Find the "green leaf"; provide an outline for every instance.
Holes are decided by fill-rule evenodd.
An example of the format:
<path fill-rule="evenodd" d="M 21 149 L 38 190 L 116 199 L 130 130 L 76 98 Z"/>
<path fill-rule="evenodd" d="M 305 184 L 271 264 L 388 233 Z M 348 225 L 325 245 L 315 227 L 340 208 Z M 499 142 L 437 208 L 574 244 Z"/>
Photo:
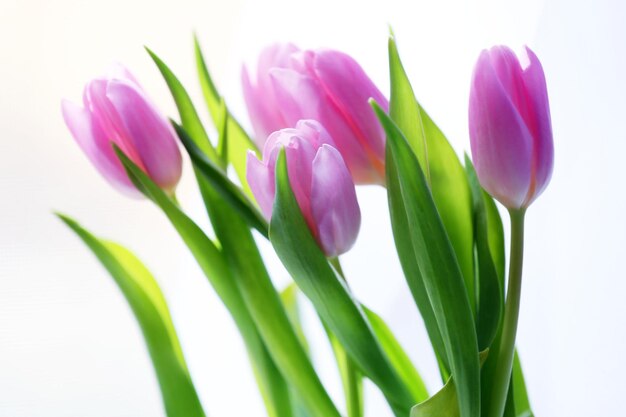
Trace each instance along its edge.
<path fill-rule="evenodd" d="M 287 381 L 300 395 L 313 415 L 339 417 L 339 414 L 324 389 L 308 358 L 291 327 L 275 290 L 266 283 L 270 278 L 232 270 L 234 264 L 227 258 L 233 254 L 232 250 L 222 253 L 217 247 L 191 219 L 138 167 L 119 149 L 115 147 L 116 154 L 120 159 L 133 183 L 161 208 L 185 242 L 226 306 L 231 312 L 245 340 L 260 344 L 259 334 L 265 345 L 256 346 L 255 353 L 266 346 L 277 368 Z M 238 268 L 251 268 L 257 273 L 260 269 L 253 265 L 254 259 L 245 256 L 254 253 L 249 247 L 241 246 L 239 249 L 247 261 L 238 263 Z M 233 232 L 232 237 L 241 236 L 241 230 L 249 230 L 245 224 L 233 222 L 223 222 L 222 227 L 238 228 L 238 232 Z M 230 211 L 228 207 L 213 205 L 212 209 L 222 210 L 220 216 Z"/>
<path fill-rule="evenodd" d="M 494 262 L 493 262 L 489 245 L 489 233 L 488 216 L 484 196 L 484 191 L 481 186 L 471 161 L 466 154 L 465 165 L 473 199 L 475 249 L 477 265 L 477 276 L 479 292 L 479 299 L 477 315 L 477 330 L 479 349 L 481 350 L 489 347 L 496 336 L 502 317 L 504 305 L 503 292 Z"/>
<path fill-rule="evenodd" d="M 452 377 L 450 377 L 442 389 L 430 398 L 412 408 L 410 415 L 410 417 L 459 417 L 460 415 L 457 397 L 457 392 L 456 385 Z M 483 364 L 488 354 L 488 349 L 480 353 L 480 363 Z"/>
<path fill-rule="evenodd" d="M 476 313 L 476 295 L 474 275 L 472 196 L 464 169 L 456 153 L 442 132 L 432 120 L 424 109 L 420 106 L 420 112 L 427 144 L 428 152 L 432 196 L 454 251 L 463 276 L 469 297 L 472 312 Z"/>
<path fill-rule="evenodd" d="M 419 373 L 391 330 L 380 316 L 363 305 L 363 309 L 378 340 L 394 368 L 417 402 L 425 401 L 428 397 L 428 391 Z"/>
<path fill-rule="evenodd" d="M 339 340 L 325 324 L 324 326 L 335 357 L 338 367 L 343 386 L 344 394 L 346 401 L 346 409 L 347 417 L 363 417 L 364 413 L 363 378 L 361 373 L 349 356 Z"/>
<path fill-rule="evenodd" d="M 458 384 L 458 399 L 462 417 L 477 417 L 480 413 L 480 385 L 477 340 L 471 307 L 457 259 L 420 166 L 402 133 L 385 112 L 374 102 L 373 107 L 387 135 L 386 167 L 387 179 L 394 185 L 388 191 L 395 239 L 401 257 L 411 256 L 411 251 L 407 249 L 412 247 L 413 259 L 408 261 L 411 265 L 418 265 L 419 274 L 407 275 L 409 286 L 413 288 L 425 288 L 433 309 L 442 338 L 451 372 Z"/>
<path fill-rule="evenodd" d="M 488 193 L 484 191 L 483 196 L 485 203 L 487 217 L 489 246 L 491 254 L 501 285 L 503 294 L 504 294 L 505 266 L 505 247 L 503 226 L 500 214 L 493 198 Z"/>
<path fill-rule="evenodd" d="M 257 230 L 267 238 L 268 228 L 266 220 L 256 207 L 237 185 L 236 185 L 228 178 L 226 174 L 216 163 L 212 161 L 200 150 L 182 127 L 174 122 L 173 124 L 178 136 L 188 153 L 196 170 L 203 176 L 228 204 L 238 212 L 249 225 Z"/>
<path fill-rule="evenodd" d="M 399 128 L 404 134 L 411 148 L 415 154 L 425 175 L 427 182 L 430 182 L 430 175 L 427 145 L 425 137 L 420 108 L 417 102 L 410 82 L 402 64 L 394 37 L 390 36 L 388 44 L 390 79 L 391 90 L 389 108 L 389 115 Z"/>
<path fill-rule="evenodd" d="M 58 213 L 59 218 L 77 234 L 90 249 L 112 276 L 129 304 L 141 328 L 159 382 L 167 417 L 204 417 L 205 415 L 192 382 L 174 326 L 164 297 L 157 283 L 149 271 L 130 251 L 115 243 L 99 239 L 80 226 L 75 220 Z"/>
<path fill-rule="evenodd" d="M 228 159 L 232 164 L 243 187 L 247 195 L 251 195 L 246 176 L 246 165 L 247 151 L 252 150 L 259 156 L 259 151 L 256 145 L 242 127 L 226 107 L 226 113 L 228 121 L 229 139 L 230 144 L 228 148 Z M 211 77 L 200 47 L 197 37 L 194 37 L 194 45 L 196 60 L 198 74 L 204 97 L 215 125 L 219 126 L 221 122 L 221 115 L 219 106 L 220 101 L 223 101 Z"/>
<path fill-rule="evenodd" d="M 226 173 L 228 166 L 228 115 L 225 103 L 222 99 L 220 105 L 220 118 L 217 124 L 218 132 L 218 141 L 217 152 L 220 158 L 221 167 Z"/>
<path fill-rule="evenodd" d="M 430 185 L 434 200 L 456 254 L 470 299 L 471 309 L 476 312 L 473 257 L 472 203 L 471 196 L 463 168 L 456 154 L 443 134 L 417 101 L 412 87 L 402 64 L 398 51 L 395 38 L 391 36 L 388 43 L 391 92 L 389 110 L 389 115 L 404 135 L 408 143 L 416 156 L 428 184 Z"/>
<path fill-rule="evenodd" d="M 189 95 L 182 84 L 166 64 L 153 52 L 149 48 L 145 48 L 159 69 L 167 84 L 173 97 L 181 119 L 182 125 L 189 134 L 198 148 L 214 162 L 219 161 L 219 156 L 211 143 L 194 106 Z"/>
<path fill-rule="evenodd" d="M 308 341 L 307 340 L 302 326 L 298 298 L 298 286 L 294 283 L 290 283 L 284 290 L 280 292 L 280 297 L 288 317 L 302 345 L 308 353 L 309 350 Z"/>
<path fill-rule="evenodd" d="M 305 295 L 310 299 L 322 320 L 337 337 L 357 366 L 381 389 L 398 417 L 406 417 L 414 401 L 399 377 L 394 371 L 379 345 L 359 304 L 355 301 L 343 280 L 339 278 L 313 238 L 304 219 L 290 187 L 284 150 L 278 156 L 276 171 L 276 195 L 270 229 L 270 239 L 281 261 Z"/>
<path fill-rule="evenodd" d="M 512 374 L 512 379 L 513 395 L 516 414 L 517 417 L 533 417 L 534 415 L 531 409 L 525 382 L 518 353 L 515 352 Z"/>

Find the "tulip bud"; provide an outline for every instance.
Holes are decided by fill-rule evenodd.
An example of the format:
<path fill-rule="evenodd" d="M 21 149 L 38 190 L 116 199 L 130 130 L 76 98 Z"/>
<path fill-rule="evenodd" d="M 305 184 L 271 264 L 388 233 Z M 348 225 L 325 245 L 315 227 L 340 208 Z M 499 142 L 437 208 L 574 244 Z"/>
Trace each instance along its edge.
<path fill-rule="evenodd" d="M 274 45 L 264 51 L 259 62 L 256 87 L 252 85 L 244 68 L 244 90 L 250 116 L 255 127 L 262 125 L 269 126 L 292 127 L 299 119 L 317 119 L 328 131 L 345 161 L 355 182 L 359 184 L 384 184 L 385 134 L 367 100 L 373 98 L 387 111 L 388 101 L 373 83 L 356 61 L 345 53 L 327 49 L 300 51 L 284 47 L 277 53 Z M 265 131 L 257 128 L 257 141 L 263 140 Z M 273 62 L 267 56 L 277 57 Z"/>
<path fill-rule="evenodd" d="M 335 257 L 349 250 L 355 242 L 360 226 L 360 213 L 353 181 L 340 153 L 334 146 L 332 139 L 324 128 L 315 120 L 302 120 L 297 122 L 296 127 L 285 129 L 272 133 L 266 141 L 263 152 L 263 158 L 260 162 L 253 152 L 249 151 L 247 163 L 247 179 L 251 189 L 263 213 L 267 219 L 271 218 L 275 193 L 275 167 L 278 154 L 281 149 L 285 149 L 290 184 L 301 211 L 313 236 L 328 257 Z"/>
<path fill-rule="evenodd" d="M 551 178 L 553 166 L 553 143 L 551 123 L 545 76 L 540 61 L 527 46 L 522 57 L 523 64 L 508 47 L 497 46 L 482 52 L 475 67 L 472 79 L 469 109 L 469 128 L 472 154 L 478 177 L 486 191 L 508 208 L 513 209 L 527 208 L 543 191 Z"/>
<path fill-rule="evenodd" d="M 112 145 L 115 144 L 158 185 L 169 193 L 173 193 L 181 176 L 182 160 L 173 128 L 146 96 L 143 90 L 133 76 L 122 66 L 116 65 L 103 77 L 92 80 L 85 86 L 83 98 L 84 108 L 66 100 L 62 101 L 62 111 L 66 124 L 80 147 L 102 175 L 116 188 L 126 194 L 133 196 L 140 196 L 115 153 Z"/>

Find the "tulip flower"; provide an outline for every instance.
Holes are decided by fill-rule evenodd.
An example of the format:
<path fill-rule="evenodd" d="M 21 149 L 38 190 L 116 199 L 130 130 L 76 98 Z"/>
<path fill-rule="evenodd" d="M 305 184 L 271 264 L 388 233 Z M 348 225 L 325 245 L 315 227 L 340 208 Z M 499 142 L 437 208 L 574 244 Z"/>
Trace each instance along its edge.
<path fill-rule="evenodd" d="M 553 167 L 553 143 L 551 123 L 545 77 L 541 64 L 535 54 L 526 46 L 521 62 L 508 47 L 497 46 L 482 52 L 475 67 L 472 79 L 469 110 L 469 126 L 472 154 L 478 177 L 485 190 L 509 209 L 522 209 L 528 207 L 542 192 L 549 182 Z"/>
<path fill-rule="evenodd" d="M 252 85 L 245 67 L 243 74 L 244 93 L 250 116 L 255 127 L 258 142 L 264 140 L 269 127 L 292 127 L 300 119 L 313 119 L 319 121 L 328 131 L 345 161 L 355 182 L 359 184 L 384 184 L 385 134 L 367 100 L 373 98 L 387 111 L 388 101 L 354 59 L 344 53 L 328 49 L 298 51 L 292 46 L 272 46 L 262 52 L 257 71 L 257 83 Z"/>
<path fill-rule="evenodd" d="M 140 196 L 139 191 L 135 188 L 114 151 L 114 143 L 159 186 L 169 193 L 173 193 L 181 176 L 182 166 L 182 158 L 177 143 L 175 133 L 169 122 L 158 110 L 147 97 L 135 78 L 123 66 L 117 65 L 110 69 L 105 76 L 92 80 L 85 86 L 83 98 L 84 108 L 67 100 L 62 101 L 62 110 L 65 122 L 77 143 L 100 173 L 116 188 L 127 195 Z"/>
<path fill-rule="evenodd" d="M 248 154 L 247 167 L 247 179 L 251 189 L 263 213 L 268 220 L 271 218 L 275 192 L 275 166 L 279 151 L 284 148 L 286 153 L 289 181 L 301 211 L 313 236 L 328 257 L 335 257 L 349 250 L 355 242 L 360 226 L 360 211 L 356 196 L 355 187 L 347 167 L 329 134 L 321 124 L 313 120 L 302 120 L 297 122 L 296 127 L 284 129 L 271 134 L 265 144 L 261 162 L 251 150 Z"/>

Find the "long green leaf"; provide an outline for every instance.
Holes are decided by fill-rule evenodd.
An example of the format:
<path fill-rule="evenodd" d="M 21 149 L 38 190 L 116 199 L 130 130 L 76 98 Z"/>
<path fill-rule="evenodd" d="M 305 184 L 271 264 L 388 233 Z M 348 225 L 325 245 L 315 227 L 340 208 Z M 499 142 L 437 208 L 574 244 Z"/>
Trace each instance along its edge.
<path fill-rule="evenodd" d="M 380 316 L 363 305 L 363 309 L 377 338 L 395 370 L 408 388 L 417 402 L 425 401 L 428 397 L 428 391 L 419 373 L 391 330 Z"/>
<path fill-rule="evenodd" d="M 484 195 L 484 191 L 481 186 L 471 161 L 466 154 L 465 165 L 473 199 L 476 261 L 477 261 L 477 276 L 479 292 L 479 299 L 477 315 L 477 330 L 479 349 L 486 349 L 491 345 L 497 333 L 502 316 L 504 307 L 503 292 L 496 268 L 491 255 L 491 250 L 489 246 L 489 232 L 488 217 Z"/>
<path fill-rule="evenodd" d="M 432 195 L 442 221 L 457 258 L 469 296 L 470 305 L 474 314 L 476 311 L 476 295 L 474 275 L 472 197 L 465 171 L 456 153 L 442 132 L 432 120 L 426 111 L 420 105 L 420 112 L 427 145 L 428 153 Z"/>
<path fill-rule="evenodd" d="M 339 415 L 321 383 L 291 326 L 282 307 L 278 310 L 272 297 L 279 297 L 269 289 L 263 279 L 257 279 L 249 274 L 234 274 L 225 256 L 193 221 L 138 167 L 116 146 L 115 150 L 133 183 L 161 208 L 185 242 L 210 281 L 237 322 L 246 320 L 239 326 L 245 340 L 247 332 L 254 332 L 254 336 L 260 335 L 272 358 L 277 367 L 285 378 L 298 392 L 314 416 L 338 417 Z M 263 302 L 268 301 L 265 311 Z M 245 279 L 245 283 L 240 280 Z"/>
<path fill-rule="evenodd" d="M 219 161 L 219 156 L 211 143 L 197 112 L 189 95 L 180 81 L 166 64 L 152 51 L 148 48 L 145 48 L 155 63 L 164 78 L 173 97 L 181 119 L 182 125 L 189 134 L 198 148 L 213 161 Z"/>
<path fill-rule="evenodd" d="M 166 411 L 168 417 L 204 417 L 205 415 L 192 382 L 165 299 L 157 283 L 149 271 L 130 251 L 115 243 L 99 239 L 80 226 L 77 222 L 59 213 L 59 218 L 79 236 L 109 272 L 119 287 L 131 308 L 141 328 L 159 383 Z"/>
<path fill-rule="evenodd" d="M 415 98 L 414 92 L 400 58 L 394 36 L 390 36 L 388 42 L 389 65 L 391 90 L 389 108 L 389 115 L 399 128 L 404 134 L 411 148 L 415 154 L 425 175 L 427 182 L 430 182 L 430 174 L 427 145 L 422 122 L 420 107 Z"/>
<path fill-rule="evenodd" d="M 245 192 L 249 195 L 251 194 L 246 177 L 246 165 L 247 151 L 252 150 L 258 154 L 258 148 L 229 110 L 226 107 L 226 113 L 228 121 L 229 138 L 228 157 L 234 168 L 243 187 Z M 213 81 L 202 53 L 198 39 L 194 36 L 194 47 L 198 74 L 204 97 L 215 125 L 219 126 L 220 120 L 221 122 L 219 104 L 222 99 Z"/>
<path fill-rule="evenodd" d="M 227 203 L 231 205 L 246 221 L 249 225 L 253 227 L 266 237 L 268 233 L 268 226 L 266 220 L 257 208 L 241 190 L 238 186 L 231 181 L 223 170 L 206 156 L 196 145 L 184 129 L 180 125 L 173 123 L 175 129 L 179 138 L 186 149 L 197 171 L 205 178 Z"/>
<path fill-rule="evenodd" d="M 380 387 L 397 416 L 404 417 L 408 414 L 414 400 L 388 361 L 374 335 L 360 306 L 353 298 L 343 280 L 338 277 L 312 236 L 301 213 L 290 186 L 287 172 L 286 157 L 283 149 L 278 158 L 276 172 L 276 196 L 270 228 L 270 239 L 279 257 L 301 290 L 311 301 L 323 321 L 336 336 L 359 368 L 376 384 Z"/>
<path fill-rule="evenodd" d="M 394 121 L 405 134 L 409 143 L 429 181 L 428 154 L 420 112 L 420 108 L 414 96 L 413 90 L 407 76 L 400 59 L 394 37 L 389 38 L 389 66 L 391 82 L 390 115 Z M 449 367 L 444 345 L 434 312 L 424 286 L 420 271 L 413 254 L 413 247 L 408 241 L 403 243 L 398 241 L 409 236 L 404 233 L 409 226 L 404 210 L 396 210 L 391 205 L 393 200 L 389 199 L 396 245 L 405 276 L 409 279 L 411 292 L 422 317 L 432 345 L 442 369 L 442 374 L 446 374 Z M 387 187 L 389 195 L 400 195 L 399 185 L 393 176 L 387 178 Z"/>
<path fill-rule="evenodd" d="M 422 171 L 418 162 L 402 133 L 385 112 L 377 104 L 372 105 L 387 135 L 386 169 L 387 179 L 395 184 L 393 189 L 388 192 L 392 217 L 392 224 L 401 219 L 400 225 L 404 228 L 394 227 L 394 235 L 400 256 L 411 256 L 411 251 L 407 249 L 411 247 L 413 259 L 409 262 L 418 266 L 419 274 L 406 276 L 410 287 L 424 287 L 432 306 L 444 344 L 451 372 L 458 384 L 458 399 L 462 417 L 476 417 L 480 415 L 480 387 L 477 340 L 471 307 L 461 271 L 453 249 Z"/>

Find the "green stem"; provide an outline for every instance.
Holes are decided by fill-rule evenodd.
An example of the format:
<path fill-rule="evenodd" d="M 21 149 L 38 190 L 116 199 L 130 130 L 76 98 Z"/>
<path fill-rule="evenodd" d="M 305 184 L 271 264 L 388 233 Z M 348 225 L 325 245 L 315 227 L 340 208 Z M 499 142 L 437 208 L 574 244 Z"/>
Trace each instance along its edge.
<path fill-rule="evenodd" d="M 511 230 L 510 260 L 508 284 L 500 348 L 492 388 L 492 401 L 489 407 L 489 417 L 502 417 L 506 403 L 515 349 L 515 343 L 518 321 L 521 295 L 524 236 L 524 222 L 525 208 L 516 210 L 510 210 Z"/>

